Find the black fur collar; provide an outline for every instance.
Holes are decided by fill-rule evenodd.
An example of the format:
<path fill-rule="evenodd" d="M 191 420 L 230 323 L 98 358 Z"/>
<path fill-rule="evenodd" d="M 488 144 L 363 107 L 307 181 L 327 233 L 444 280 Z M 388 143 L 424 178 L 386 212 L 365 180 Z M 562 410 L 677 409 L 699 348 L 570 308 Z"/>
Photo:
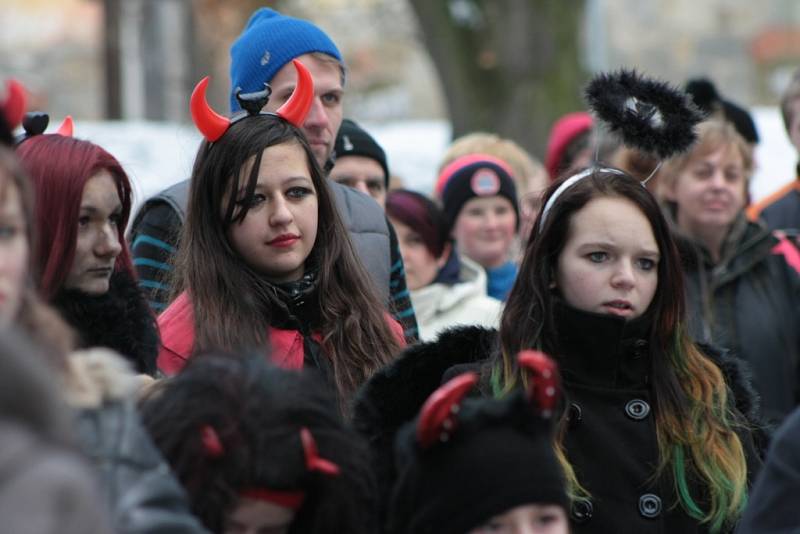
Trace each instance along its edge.
<path fill-rule="evenodd" d="M 137 372 L 153 375 L 156 370 L 156 360 L 160 342 L 155 319 L 136 283 L 126 272 L 118 271 L 111 276 L 109 292 L 100 296 L 92 296 L 78 290 L 62 289 L 52 301 L 52 305 L 58 309 L 64 319 L 78 332 L 80 348 L 103 346 L 115 350 L 129 360 Z"/>

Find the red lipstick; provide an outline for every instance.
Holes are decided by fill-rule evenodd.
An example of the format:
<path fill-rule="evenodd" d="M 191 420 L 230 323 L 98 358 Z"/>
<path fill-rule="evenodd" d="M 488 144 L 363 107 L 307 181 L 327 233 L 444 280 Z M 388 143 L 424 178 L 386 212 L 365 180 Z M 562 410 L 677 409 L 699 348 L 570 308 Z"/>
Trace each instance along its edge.
<path fill-rule="evenodd" d="M 293 234 L 282 234 L 267 242 L 268 245 L 270 246 L 282 248 L 290 247 L 300 239 L 300 236 Z"/>

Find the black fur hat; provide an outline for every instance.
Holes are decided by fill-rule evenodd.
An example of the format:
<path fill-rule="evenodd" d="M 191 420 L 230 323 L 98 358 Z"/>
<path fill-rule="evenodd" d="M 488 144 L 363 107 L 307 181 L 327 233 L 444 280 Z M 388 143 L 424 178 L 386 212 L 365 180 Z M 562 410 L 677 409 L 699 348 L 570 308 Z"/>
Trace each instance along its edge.
<path fill-rule="evenodd" d="M 718 92 L 712 81 L 706 78 L 696 78 L 688 81 L 686 85 L 686 91 L 697 107 L 708 115 L 720 109 L 727 120 L 732 123 L 739 134 L 749 143 L 759 143 L 759 135 L 754 120 L 748 111 L 735 103 L 723 98 Z"/>

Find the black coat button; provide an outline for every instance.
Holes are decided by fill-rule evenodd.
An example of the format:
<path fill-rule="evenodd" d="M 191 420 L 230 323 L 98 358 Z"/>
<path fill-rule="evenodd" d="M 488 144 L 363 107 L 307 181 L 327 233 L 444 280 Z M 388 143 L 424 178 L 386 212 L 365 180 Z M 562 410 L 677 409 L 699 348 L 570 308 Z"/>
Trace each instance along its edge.
<path fill-rule="evenodd" d="M 573 520 L 579 524 L 587 522 L 593 516 L 593 506 L 590 500 L 586 499 L 577 499 L 571 504 L 570 514 Z"/>
<path fill-rule="evenodd" d="M 634 399 L 625 404 L 625 411 L 628 417 L 634 420 L 641 420 L 647 417 L 650 412 L 650 406 L 646 401 L 639 399 Z"/>
<path fill-rule="evenodd" d="M 634 358 L 639 358 L 643 356 L 647 353 L 648 342 L 643 339 L 639 339 L 634 342 L 632 354 Z"/>
<path fill-rule="evenodd" d="M 569 426 L 574 427 L 579 424 L 582 420 L 582 411 L 580 406 L 576 403 L 570 403 L 567 416 Z"/>
<path fill-rule="evenodd" d="M 639 500 L 639 511 L 642 516 L 646 518 L 655 518 L 660 515 L 662 508 L 662 503 L 660 498 L 653 494 L 648 493 L 641 496 Z"/>

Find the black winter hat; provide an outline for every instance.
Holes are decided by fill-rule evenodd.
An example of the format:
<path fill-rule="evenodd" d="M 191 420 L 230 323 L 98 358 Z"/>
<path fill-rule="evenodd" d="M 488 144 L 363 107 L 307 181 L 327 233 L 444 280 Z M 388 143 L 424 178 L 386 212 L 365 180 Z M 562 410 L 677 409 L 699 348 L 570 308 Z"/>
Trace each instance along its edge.
<path fill-rule="evenodd" d="M 519 222 L 519 211 L 517 194 L 512 172 L 508 164 L 502 160 L 489 155 L 481 154 L 469 154 L 455 159 L 442 170 L 438 178 L 436 187 L 437 193 L 441 195 L 443 209 L 450 225 L 454 226 L 458 215 L 466 202 L 475 197 L 503 196 L 510 201 L 517 217 L 517 226 Z"/>
<path fill-rule="evenodd" d="M 340 127 L 334 146 L 334 150 L 337 157 L 353 155 L 366 157 L 377 161 L 383 170 L 385 185 L 388 190 L 389 178 L 389 173 L 387 159 L 385 152 L 382 148 L 371 135 L 352 120 L 348 119 L 344 119 Z"/>
<path fill-rule="evenodd" d="M 569 509 L 564 474 L 554 452 L 552 420 L 537 414 L 524 391 L 518 391 L 504 399 L 466 399 L 453 412 L 458 421 L 445 422 L 443 428 L 449 430 L 431 445 L 425 446 L 420 439 L 419 418 L 401 429 L 396 439 L 395 450 L 398 476 L 391 497 L 389 512 L 389 533 L 394 534 L 462 534 L 515 507 L 528 504 L 553 504 Z"/>
<path fill-rule="evenodd" d="M 759 142 L 759 137 L 755 123 L 749 112 L 740 106 L 728 100 L 722 98 L 715 86 L 708 78 L 696 78 L 688 81 L 686 85 L 686 91 L 690 96 L 695 104 L 704 112 L 711 113 L 716 109 L 721 109 L 726 120 L 733 124 L 738 133 L 749 143 L 755 144 Z"/>

